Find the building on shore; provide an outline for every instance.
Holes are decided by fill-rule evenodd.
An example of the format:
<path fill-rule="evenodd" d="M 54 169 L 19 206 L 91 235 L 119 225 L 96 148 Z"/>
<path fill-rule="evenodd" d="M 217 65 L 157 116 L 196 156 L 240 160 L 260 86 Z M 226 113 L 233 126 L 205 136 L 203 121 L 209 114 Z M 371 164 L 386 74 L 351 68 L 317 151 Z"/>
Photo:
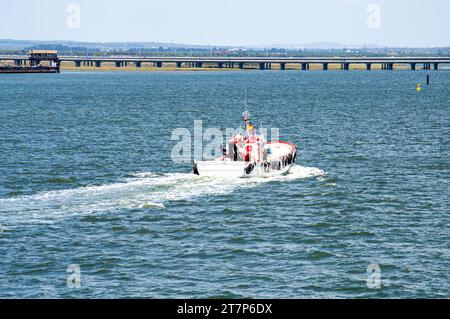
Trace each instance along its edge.
<path fill-rule="evenodd" d="M 28 60 L 15 60 L 15 65 L 8 66 L 10 65 L 0 67 L 0 73 L 60 73 L 60 60 L 58 57 L 58 52 L 55 50 L 29 50 L 29 56 Z"/>

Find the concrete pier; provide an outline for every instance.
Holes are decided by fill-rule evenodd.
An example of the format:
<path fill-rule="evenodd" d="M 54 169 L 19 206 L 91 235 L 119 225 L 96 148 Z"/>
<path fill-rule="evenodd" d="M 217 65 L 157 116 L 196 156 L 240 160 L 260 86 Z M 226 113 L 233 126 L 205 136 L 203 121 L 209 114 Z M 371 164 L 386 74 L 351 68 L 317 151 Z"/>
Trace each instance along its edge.
<path fill-rule="evenodd" d="M 97 57 L 62 56 L 58 57 L 60 62 L 73 62 L 76 68 L 82 65 L 100 67 L 103 62 L 112 63 L 119 68 L 132 63 L 138 68 L 142 66 L 142 63 L 148 63 L 160 68 L 165 63 L 175 64 L 179 69 L 183 64 L 197 68 L 202 68 L 205 63 L 209 65 L 217 65 L 218 68 L 233 68 L 237 67 L 241 69 L 250 68 L 256 68 L 262 70 L 271 69 L 274 63 L 278 65 L 280 70 L 286 70 L 289 64 L 292 69 L 310 70 L 310 64 L 321 65 L 323 70 L 330 70 L 330 64 L 341 65 L 342 70 L 350 70 L 351 66 L 360 65 L 364 65 L 367 70 L 373 70 L 373 64 L 380 65 L 382 70 L 394 70 L 397 65 L 410 65 L 412 70 L 416 70 L 418 64 L 425 70 L 439 70 L 441 65 L 450 65 L 450 56 L 446 57 L 392 57 L 388 56 L 384 57 L 301 57 L 297 58 L 291 57 L 175 57 L 144 57 L 140 56 L 132 57 Z M 15 66 L 23 65 L 29 59 L 25 56 L 17 55 L 6 55 L 0 56 L 0 61 L 12 61 Z"/>

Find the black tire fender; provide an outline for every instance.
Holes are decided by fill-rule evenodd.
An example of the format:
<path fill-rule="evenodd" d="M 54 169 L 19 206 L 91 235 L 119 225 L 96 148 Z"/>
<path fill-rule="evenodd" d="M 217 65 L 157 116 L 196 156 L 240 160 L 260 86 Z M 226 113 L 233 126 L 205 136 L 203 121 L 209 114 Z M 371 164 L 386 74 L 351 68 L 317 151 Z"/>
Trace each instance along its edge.
<path fill-rule="evenodd" d="M 251 173 L 254 169 L 255 168 L 255 164 L 248 164 L 245 168 L 244 170 L 247 175 L 251 174 Z"/>

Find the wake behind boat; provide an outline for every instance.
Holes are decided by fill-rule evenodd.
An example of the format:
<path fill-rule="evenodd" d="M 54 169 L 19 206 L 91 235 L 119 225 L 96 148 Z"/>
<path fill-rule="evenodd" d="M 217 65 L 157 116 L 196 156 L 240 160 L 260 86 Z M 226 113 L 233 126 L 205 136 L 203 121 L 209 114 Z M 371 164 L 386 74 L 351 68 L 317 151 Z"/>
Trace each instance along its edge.
<path fill-rule="evenodd" d="M 289 169 L 295 162 L 297 158 L 297 150 L 294 144 L 282 141 L 267 142 L 262 132 L 257 133 L 255 127 L 251 122 L 249 112 L 245 111 L 242 116 L 245 128 L 245 136 L 238 134 L 231 138 L 227 146 L 223 151 L 223 156 L 214 160 L 204 161 L 200 161 L 194 160 L 193 170 L 195 174 L 202 176 L 245 177 L 271 177 L 288 173 Z"/>

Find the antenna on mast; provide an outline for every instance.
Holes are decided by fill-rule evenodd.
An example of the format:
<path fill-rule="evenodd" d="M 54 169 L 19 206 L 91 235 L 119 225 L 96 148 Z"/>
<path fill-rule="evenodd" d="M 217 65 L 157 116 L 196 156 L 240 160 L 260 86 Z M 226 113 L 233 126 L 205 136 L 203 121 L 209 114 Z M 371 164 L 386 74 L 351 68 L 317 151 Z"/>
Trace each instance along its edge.
<path fill-rule="evenodd" d="M 248 111 L 247 106 L 247 94 L 248 90 L 246 87 L 245 92 L 245 111 Z"/>
<path fill-rule="evenodd" d="M 246 123 L 250 121 L 250 114 L 247 108 L 247 89 L 246 87 L 245 96 L 245 108 L 243 113 L 242 114 L 243 121 Z"/>

